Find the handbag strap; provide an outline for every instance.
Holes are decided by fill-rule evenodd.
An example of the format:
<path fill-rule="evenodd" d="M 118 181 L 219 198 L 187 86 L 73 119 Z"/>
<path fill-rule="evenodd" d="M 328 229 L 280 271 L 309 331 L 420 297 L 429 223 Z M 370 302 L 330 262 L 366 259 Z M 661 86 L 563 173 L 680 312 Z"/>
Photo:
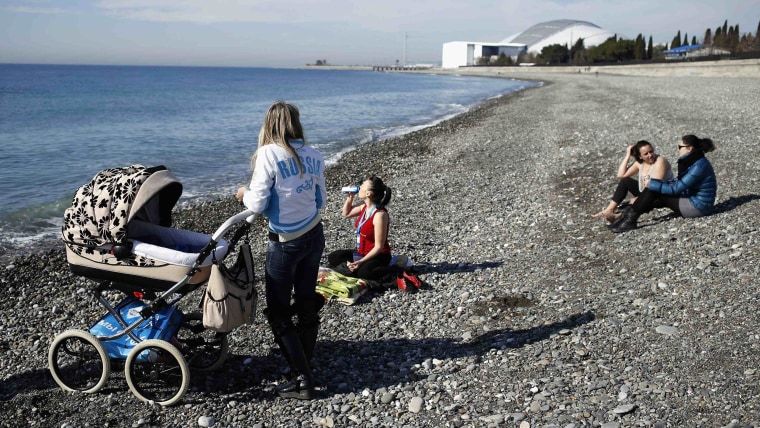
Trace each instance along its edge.
<path fill-rule="evenodd" d="M 238 228 L 232 237 L 229 243 L 229 247 L 232 248 L 236 245 L 239 240 L 250 230 L 251 224 L 247 222 L 244 222 L 246 223 L 239 228 Z"/>

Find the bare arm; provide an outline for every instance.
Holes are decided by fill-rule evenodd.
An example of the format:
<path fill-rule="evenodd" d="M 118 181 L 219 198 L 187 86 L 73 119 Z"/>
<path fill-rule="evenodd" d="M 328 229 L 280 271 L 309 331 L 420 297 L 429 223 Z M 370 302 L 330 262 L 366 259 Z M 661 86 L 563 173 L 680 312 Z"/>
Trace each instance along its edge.
<path fill-rule="evenodd" d="M 617 173 L 617 178 L 621 179 L 630 177 L 634 175 L 638 170 L 638 163 L 634 162 L 630 167 L 628 165 L 630 161 L 631 156 L 630 152 L 634 145 L 629 145 L 626 150 L 625 155 L 619 166 Z"/>
<path fill-rule="evenodd" d="M 666 176 L 667 172 L 672 169 L 670 164 L 664 156 L 659 156 L 655 162 L 652 166 L 650 170 L 650 178 L 663 180 L 662 179 Z"/>
<path fill-rule="evenodd" d="M 362 205 L 353 206 L 353 202 L 355 194 L 348 194 L 346 199 L 342 208 L 342 212 L 341 213 L 344 218 L 349 218 L 358 216 L 361 211 Z"/>
<path fill-rule="evenodd" d="M 349 269 L 352 271 L 356 270 L 362 263 L 375 257 L 381 253 L 383 248 L 386 244 L 388 237 L 389 214 L 385 211 L 377 211 L 373 218 L 374 232 L 375 241 L 373 249 L 371 250 L 359 260 L 353 263 L 348 264 Z"/>

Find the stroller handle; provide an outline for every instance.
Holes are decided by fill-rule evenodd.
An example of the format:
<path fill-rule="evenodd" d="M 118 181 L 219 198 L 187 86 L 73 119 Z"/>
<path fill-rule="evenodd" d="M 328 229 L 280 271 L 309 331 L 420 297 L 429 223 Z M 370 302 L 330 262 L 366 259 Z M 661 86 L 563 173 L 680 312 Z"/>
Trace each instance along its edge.
<path fill-rule="evenodd" d="M 227 219 L 214 233 L 211 237 L 210 241 L 200 252 L 196 261 L 189 272 L 188 277 L 192 276 L 211 253 L 221 238 L 234 226 L 243 221 L 247 223 L 246 227 L 251 225 L 254 222 L 258 215 L 252 211 L 246 210 Z"/>
<path fill-rule="evenodd" d="M 180 299 L 167 302 L 167 299 L 188 283 L 193 276 L 200 268 L 202 264 L 213 251 L 220 239 L 232 228 L 243 221 L 247 223 L 239 228 L 232 242 L 236 242 L 255 220 L 259 214 L 246 210 L 227 219 L 214 233 L 209 243 L 202 248 L 196 260 L 190 268 L 186 276 L 166 291 L 153 303 L 140 312 L 143 317 L 146 318 L 154 314 L 163 307 L 168 304 L 173 304 Z M 214 261 L 214 263 L 222 262 L 223 258 Z"/>
<path fill-rule="evenodd" d="M 250 210 L 246 210 L 231 217 L 224 222 L 217 230 L 212 236 L 212 240 L 217 243 L 225 234 L 231 227 L 244 220 L 251 225 L 254 222 L 258 214 Z"/>

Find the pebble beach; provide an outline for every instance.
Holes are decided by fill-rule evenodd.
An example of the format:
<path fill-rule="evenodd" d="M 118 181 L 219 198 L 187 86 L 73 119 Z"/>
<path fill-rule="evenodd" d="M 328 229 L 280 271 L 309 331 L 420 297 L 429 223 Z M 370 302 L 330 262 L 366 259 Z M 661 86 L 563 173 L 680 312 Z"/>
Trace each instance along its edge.
<path fill-rule="evenodd" d="M 105 311 L 86 293 L 92 282 L 70 274 L 62 246 L 28 255 L 3 255 L 0 276 L 0 426 L 83 427 L 565 427 L 760 427 L 760 295 L 757 278 L 760 273 L 760 169 L 754 158 L 760 151 L 760 79 L 741 77 L 637 77 L 616 75 L 528 73 L 509 77 L 542 81 L 543 86 L 490 100 L 458 117 L 410 134 L 366 145 L 344 155 L 327 173 L 329 202 L 324 215 L 327 251 L 353 246 L 353 222 L 339 217 L 343 199 L 340 188 L 371 172 L 380 175 L 393 190 L 390 239 L 395 254 L 409 255 L 426 286 L 413 294 L 396 289 L 366 294 L 352 307 L 330 301 L 322 311 L 322 326 L 314 363 L 320 397 L 311 401 L 283 400 L 273 394 L 285 360 L 276 352 L 260 306 L 255 325 L 241 327 L 230 335 L 230 356 L 217 372 L 192 372 L 190 389 L 181 402 L 168 408 L 139 402 L 130 392 L 122 370 L 114 369 L 105 388 L 91 395 L 61 391 L 47 370 L 47 351 L 56 335 L 70 328 L 85 329 Z M 719 188 L 715 214 L 697 219 L 676 218 L 659 209 L 640 217 L 638 230 L 618 235 L 609 232 L 604 221 L 590 216 L 605 207 L 616 183 L 615 172 L 627 146 L 645 138 L 675 165 L 677 143 L 685 133 L 713 139 L 718 149 L 707 155 L 716 170 Z M 175 227 L 209 233 L 238 210 L 230 189 L 230 199 L 204 203 L 175 213 Z M 267 239 L 261 222 L 251 234 L 259 282 L 263 280 L 263 256 Z M 202 298 L 199 290 L 181 302 L 191 310 Z"/>

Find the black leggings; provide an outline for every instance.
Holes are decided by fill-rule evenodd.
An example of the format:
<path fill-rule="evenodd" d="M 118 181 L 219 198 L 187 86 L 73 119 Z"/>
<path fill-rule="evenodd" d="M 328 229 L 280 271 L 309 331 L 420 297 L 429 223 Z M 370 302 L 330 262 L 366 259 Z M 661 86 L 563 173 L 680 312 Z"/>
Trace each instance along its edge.
<path fill-rule="evenodd" d="M 354 277 L 370 280 L 377 280 L 381 279 L 393 271 L 388 266 L 391 260 L 391 254 L 380 254 L 361 264 L 357 270 L 353 272 L 349 272 L 348 269 L 340 270 L 341 273 L 348 273 Z M 328 254 L 328 264 L 333 267 L 344 266 L 348 262 L 354 262 L 353 257 L 355 250 L 350 249 L 346 250 L 337 250 Z"/>
<path fill-rule="evenodd" d="M 619 204 L 624 200 L 628 193 L 631 193 L 634 197 L 638 197 L 641 193 L 639 190 L 639 185 L 638 181 L 632 178 L 628 177 L 620 180 L 613 195 L 612 200 L 618 204 Z"/>
<path fill-rule="evenodd" d="M 655 208 L 669 208 L 680 217 L 682 215 L 679 207 L 680 197 L 668 195 L 664 195 L 650 190 L 647 188 L 639 196 L 632 206 L 632 209 L 639 214 L 643 214 L 651 211 Z"/>

